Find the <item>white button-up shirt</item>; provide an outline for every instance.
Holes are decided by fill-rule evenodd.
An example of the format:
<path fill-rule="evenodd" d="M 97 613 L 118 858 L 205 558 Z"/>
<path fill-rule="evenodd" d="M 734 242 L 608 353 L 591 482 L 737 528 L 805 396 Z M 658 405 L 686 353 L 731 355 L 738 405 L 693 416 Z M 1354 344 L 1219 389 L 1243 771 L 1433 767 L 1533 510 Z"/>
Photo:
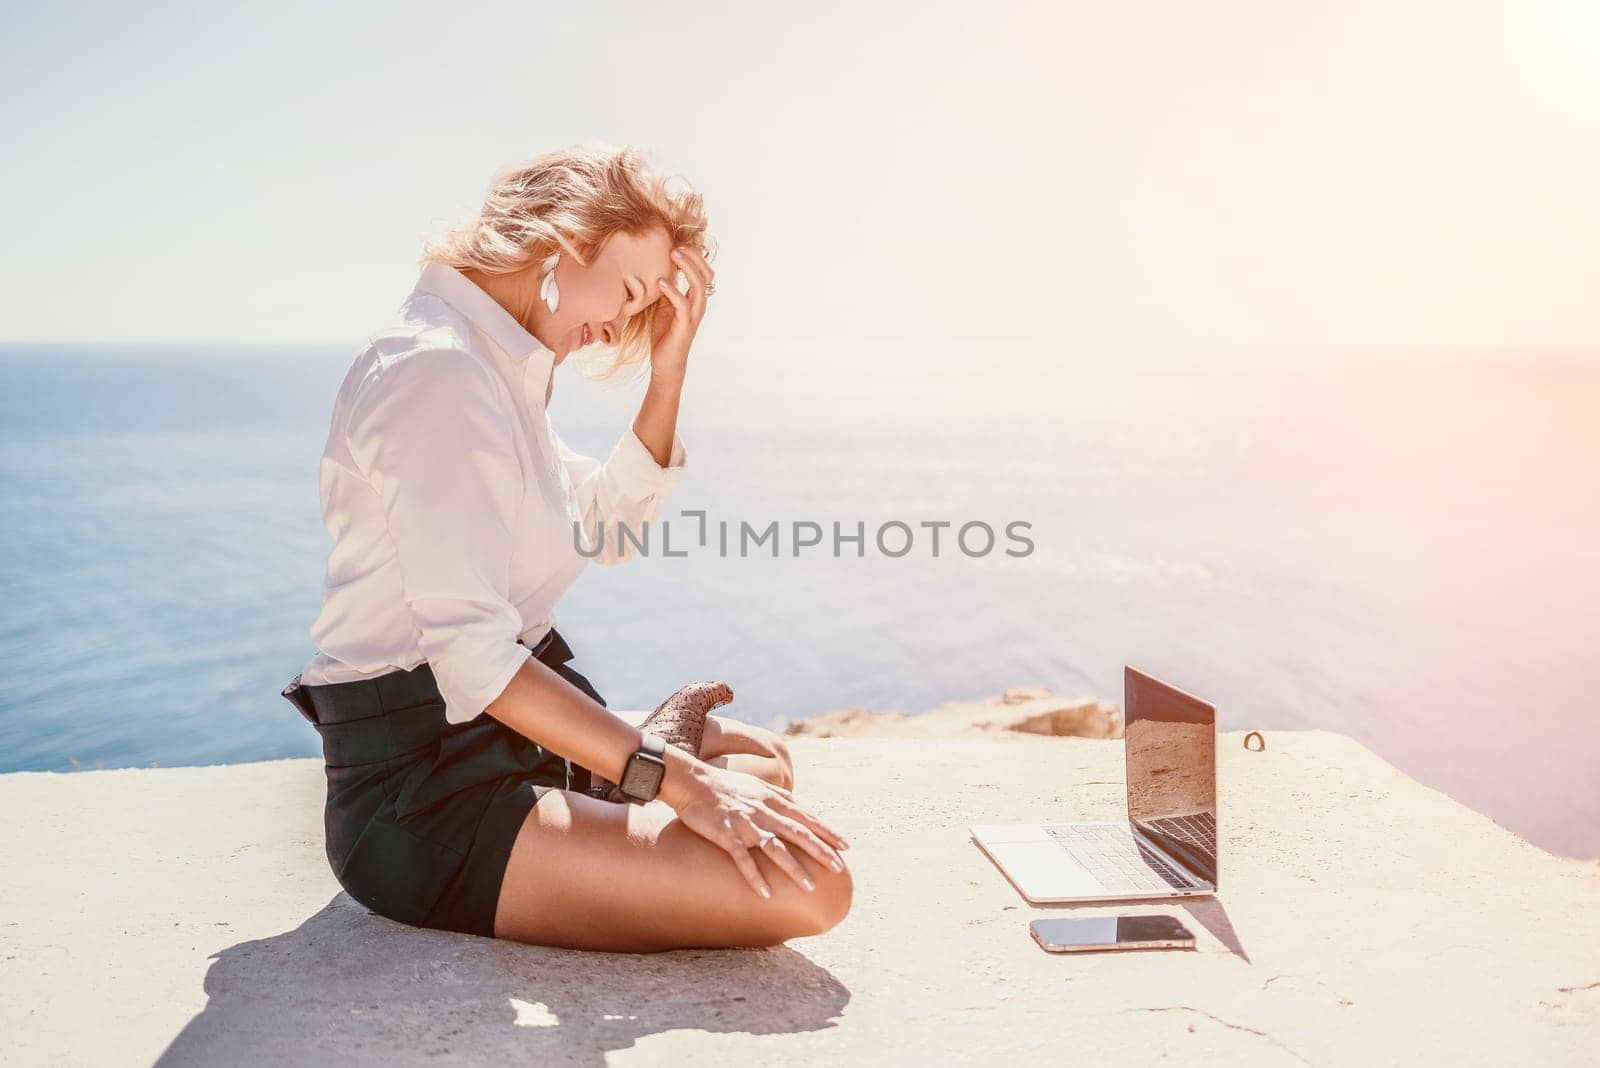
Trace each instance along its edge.
<path fill-rule="evenodd" d="M 471 720 L 501 694 L 531 649 L 555 625 L 554 606 L 591 558 L 611 565 L 632 557 L 632 541 L 616 536 L 619 522 L 636 534 L 656 519 L 686 463 L 683 443 L 675 436 L 667 468 L 661 468 L 630 427 L 604 463 L 574 452 L 555 434 L 546 410 L 555 356 L 483 290 L 451 266 L 429 262 L 393 324 L 373 335 L 340 386 L 319 471 L 322 520 L 334 542 L 326 561 L 321 610 L 309 630 L 318 651 L 299 676 L 306 685 L 351 681 L 429 663 L 453 724 Z M 604 549 L 590 558 L 575 547 L 573 522 L 581 523 L 585 551 L 594 551 L 597 526 L 604 524 Z"/>

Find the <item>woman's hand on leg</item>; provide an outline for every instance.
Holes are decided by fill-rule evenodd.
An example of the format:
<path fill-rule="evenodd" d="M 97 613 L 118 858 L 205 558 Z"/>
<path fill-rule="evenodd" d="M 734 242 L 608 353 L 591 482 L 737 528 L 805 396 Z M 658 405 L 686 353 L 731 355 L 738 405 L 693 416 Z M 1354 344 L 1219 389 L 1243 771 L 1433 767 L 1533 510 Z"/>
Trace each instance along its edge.
<path fill-rule="evenodd" d="M 670 803 L 682 824 L 724 849 L 755 891 L 769 898 L 771 893 L 750 852 L 757 848 L 806 890 L 812 881 L 790 849 L 795 846 L 836 871 L 844 871 L 844 862 L 836 850 L 845 843 L 842 838 L 796 802 L 791 792 L 753 775 L 701 762 L 694 775 L 685 777 Z"/>

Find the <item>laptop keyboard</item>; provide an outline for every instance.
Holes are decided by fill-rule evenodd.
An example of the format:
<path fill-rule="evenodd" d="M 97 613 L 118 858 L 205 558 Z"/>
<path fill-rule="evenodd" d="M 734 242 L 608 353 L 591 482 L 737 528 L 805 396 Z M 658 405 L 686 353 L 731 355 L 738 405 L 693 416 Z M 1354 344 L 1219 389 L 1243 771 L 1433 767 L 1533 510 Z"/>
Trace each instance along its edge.
<path fill-rule="evenodd" d="M 1214 814 L 1205 812 L 1189 815 L 1150 820 L 1145 822 L 1157 831 L 1191 847 L 1215 863 L 1216 855 L 1217 825 Z"/>
<path fill-rule="evenodd" d="M 1108 891 L 1118 892 L 1193 888 L 1196 884 L 1182 872 L 1168 864 L 1160 855 L 1139 841 L 1126 826 L 1064 825 L 1045 825 L 1044 830 L 1099 880 Z"/>

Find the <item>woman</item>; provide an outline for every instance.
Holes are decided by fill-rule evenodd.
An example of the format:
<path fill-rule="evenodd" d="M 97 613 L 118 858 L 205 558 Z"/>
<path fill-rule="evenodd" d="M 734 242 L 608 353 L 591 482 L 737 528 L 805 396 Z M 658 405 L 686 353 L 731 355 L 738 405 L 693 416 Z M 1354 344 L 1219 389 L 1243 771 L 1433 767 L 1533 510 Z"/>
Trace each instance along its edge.
<path fill-rule="evenodd" d="M 615 536 L 619 523 L 636 533 L 658 516 L 686 461 L 675 427 L 689 351 L 713 287 L 701 197 L 650 175 L 632 150 L 589 146 L 547 154 L 496 174 L 479 214 L 425 247 L 419 281 L 394 322 L 374 335 L 341 384 L 319 472 L 323 520 L 332 538 L 320 612 L 310 630 L 318 652 L 283 692 L 322 734 L 327 771 L 326 851 L 341 886 L 370 909 L 406 923 L 554 946 L 629 951 L 770 944 L 829 929 L 848 912 L 853 882 L 838 853 L 847 843 L 794 800 L 791 756 L 775 733 L 730 717 L 706 716 L 697 756 L 609 713 L 554 627 L 553 605 L 590 558 L 612 565 L 630 558 L 634 541 Z M 648 359 L 650 379 L 636 418 L 603 463 L 568 450 L 546 417 L 554 366 L 591 343 L 618 348 L 617 366 Z M 591 777 L 620 785 L 622 803 L 585 791 Z"/>

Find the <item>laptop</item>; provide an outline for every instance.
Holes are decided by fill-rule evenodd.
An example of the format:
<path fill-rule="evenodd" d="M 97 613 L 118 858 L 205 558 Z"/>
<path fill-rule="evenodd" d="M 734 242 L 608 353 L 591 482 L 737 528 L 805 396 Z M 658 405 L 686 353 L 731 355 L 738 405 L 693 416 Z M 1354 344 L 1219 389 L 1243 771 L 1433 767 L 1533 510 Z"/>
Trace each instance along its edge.
<path fill-rule="evenodd" d="M 1036 903 L 1154 899 L 1215 894 L 1219 882 L 1216 789 L 1216 727 L 1214 706 L 1130 666 L 1125 668 L 1125 747 L 1127 820 L 1113 823 L 972 824 L 972 837 L 1027 900 Z"/>

